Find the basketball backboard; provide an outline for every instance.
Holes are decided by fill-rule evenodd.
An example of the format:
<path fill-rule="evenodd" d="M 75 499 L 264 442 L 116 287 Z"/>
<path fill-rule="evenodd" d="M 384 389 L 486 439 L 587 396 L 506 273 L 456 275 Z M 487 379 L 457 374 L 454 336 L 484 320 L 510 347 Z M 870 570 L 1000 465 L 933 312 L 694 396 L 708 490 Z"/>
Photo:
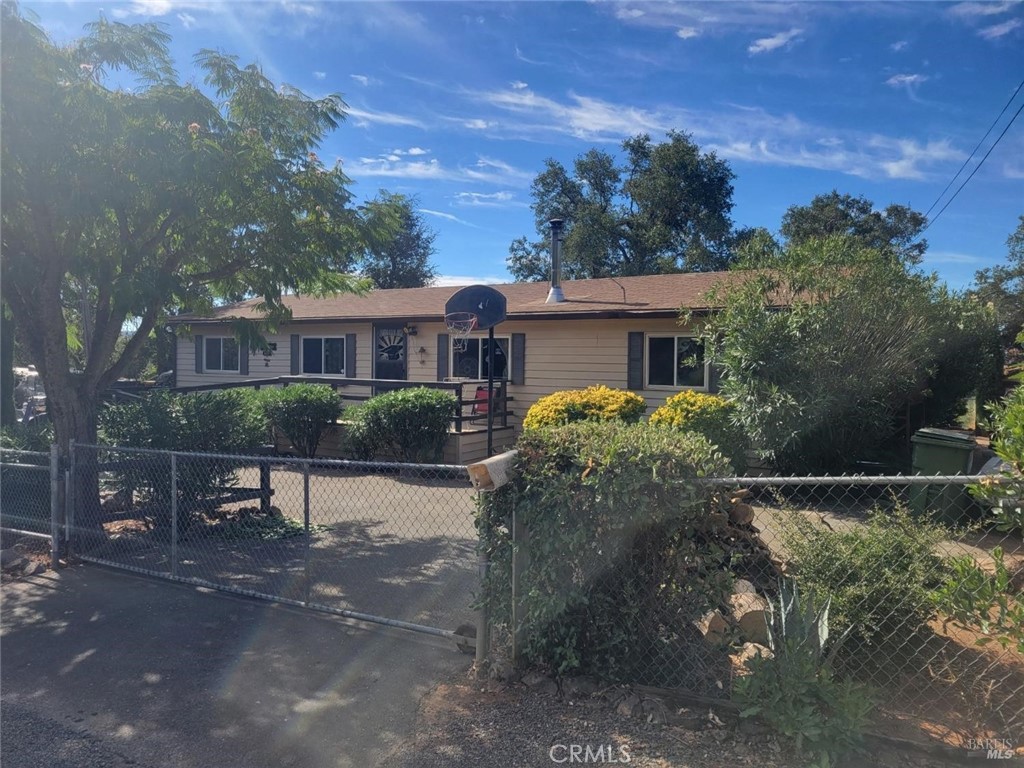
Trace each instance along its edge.
<path fill-rule="evenodd" d="M 497 290 L 487 285 L 472 285 L 460 289 L 449 298 L 445 306 L 445 314 L 450 315 L 454 313 L 471 313 L 477 316 L 475 330 L 487 330 L 505 320 L 507 304 L 505 296 Z"/>

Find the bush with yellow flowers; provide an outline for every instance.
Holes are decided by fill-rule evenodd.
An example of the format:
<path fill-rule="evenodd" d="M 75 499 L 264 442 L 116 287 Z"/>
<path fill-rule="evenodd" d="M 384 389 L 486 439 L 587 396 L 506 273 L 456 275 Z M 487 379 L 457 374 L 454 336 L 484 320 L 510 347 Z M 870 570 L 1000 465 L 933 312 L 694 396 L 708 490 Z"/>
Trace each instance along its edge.
<path fill-rule="evenodd" d="M 735 406 L 731 401 L 717 395 L 685 390 L 669 398 L 664 405 L 655 410 L 650 417 L 650 424 L 674 428 L 686 432 L 696 432 L 702 434 L 727 457 L 739 474 L 746 468 L 746 456 L 747 440 L 741 427 L 733 421 Z"/>
<path fill-rule="evenodd" d="M 643 397 L 626 390 L 613 389 L 603 385 L 596 385 L 580 390 L 568 390 L 556 392 L 541 398 L 529 409 L 523 423 L 524 430 L 550 426 L 557 426 L 580 421 L 613 421 L 638 422 L 646 411 L 646 402 Z"/>

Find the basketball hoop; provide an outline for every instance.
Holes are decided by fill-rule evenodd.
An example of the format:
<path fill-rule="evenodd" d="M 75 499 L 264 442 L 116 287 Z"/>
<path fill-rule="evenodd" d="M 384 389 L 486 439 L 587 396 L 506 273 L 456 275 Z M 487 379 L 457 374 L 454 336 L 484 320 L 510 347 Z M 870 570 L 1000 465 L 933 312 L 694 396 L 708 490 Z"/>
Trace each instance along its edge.
<path fill-rule="evenodd" d="M 478 319 L 476 313 L 466 312 L 454 312 L 445 315 L 445 324 L 452 337 L 452 350 L 458 352 L 462 352 L 466 350 L 468 337 L 476 327 Z"/>

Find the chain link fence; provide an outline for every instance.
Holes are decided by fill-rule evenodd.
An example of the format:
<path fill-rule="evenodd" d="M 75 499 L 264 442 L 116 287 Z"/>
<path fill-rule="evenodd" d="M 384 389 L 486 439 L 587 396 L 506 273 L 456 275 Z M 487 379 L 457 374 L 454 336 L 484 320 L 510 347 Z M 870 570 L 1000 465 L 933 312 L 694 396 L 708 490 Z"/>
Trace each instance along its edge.
<path fill-rule="evenodd" d="M 474 625 L 476 615 L 470 607 L 477 580 L 474 516 L 475 496 L 463 466 L 392 464 L 177 452 L 76 445 L 72 462 L 73 486 L 100 488 L 99 499 L 76 497 L 70 535 L 76 554 L 84 560 L 416 630 L 447 637 L 462 624 Z"/>
<path fill-rule="evenodd" d="M 3 549 L 23 539 L 45 539 L 50 541 L 51 565 L 56 567 L 63 521 L 63 508 L 59 506 L 59 492 L 64 480 L 56 451 L 42 452 L 3 448 L 0 452 L 0 531 Z"/>
<path fill-rule="evenodd" d="M 975 500 L 969 489 L 986 477 L 746 477 L 709 479 L 702 483 L 711 493 L 681 487 L 676 499 L 681 519 L 621 533 L 632 540 L 613 557 L 599 544 L 585 561 L 575 561 L 566 579 L 588 585 L 585 600 L 565 605 L 565 624 L 575 628 L 567 638 L 564 626 L 532 627 L 548 648 L 568 641 L 581 657 L 580 669 L 618 681 L 681 689 L 709 698 L 727 698 L 755 655 L 771 653 L 767 630 L 783 581 L 794 580 L 804 600 L 830 597 L 829 630 L 831 639 L 843 638 L 832 667 L 835 676 L 860 683 L 882 719 L 899 720 L 962 744 L 990 735 L 1024 743 L 1024 553 L 1020 532 L 1002 532 L 993 527 L 991 510 Z M 532 559 L 551 563 L 527 531 L 514 535 L 512 521 L 499 547 L 515 553 L 524 571 Z M 514 612 L 512 622 L 496 627 L 495 641 L 504 653 L 515 654 Z M 529 590 L 509 584 L 509 595 Z M 530 622 L 530 606 L 520 609 Z M 704 510 L 695 519 L 694 504 Z"/>

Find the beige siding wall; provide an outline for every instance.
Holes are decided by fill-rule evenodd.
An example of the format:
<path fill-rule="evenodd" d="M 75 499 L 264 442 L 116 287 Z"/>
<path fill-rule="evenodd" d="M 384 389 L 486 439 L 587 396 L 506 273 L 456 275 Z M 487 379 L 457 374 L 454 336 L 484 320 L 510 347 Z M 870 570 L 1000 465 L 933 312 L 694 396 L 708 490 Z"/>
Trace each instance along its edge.
<path fill-rule="evenodd" d="M 624 389 L 627 384 L 627 341 L 629 332 L 660 333 L 678 333 L 683 330 L 675 319 L 572 320 L 567 318 L 558 320 L 528 321 L 511 321 L 501 324 L 495 331 L 499 337 L 521 332 L 526 336 L 525 383 L 509 387 L 516 424 L 537 399 L 556 390 L 582 388 L 596 383 Z M 428 382 L 437 380 L 437 336 L 447 331 L 442 323 L 417 323 L 417 335 L 408 337 L 408 380 L 416 382 Z M 304 336 L 357 334 L 357 378 L 372 377 L 373 337 L 371 323 L 346 324 L 296 325 L 295 330 Z M 265 361 L 262 355 L 251 355 L 249 379 L 268 378 L 289 374 L 290 330 L 267 337 L 278 344 L 277 353 Z M 190 339 L 181 338 L 178 347 L 178 386 L 187 386 L 246 379 L 238 374 L 194 373 L 194 348 Z M 647 389 L 638 392 L 647 400 L 649 412 L 661 405 L 675 389 Z M 194 332 L 206 335 L 219 335 L 212 326 L 194 326 Z M 347 393 L 356 394 L 356 388 L 348 388 Z"/>

